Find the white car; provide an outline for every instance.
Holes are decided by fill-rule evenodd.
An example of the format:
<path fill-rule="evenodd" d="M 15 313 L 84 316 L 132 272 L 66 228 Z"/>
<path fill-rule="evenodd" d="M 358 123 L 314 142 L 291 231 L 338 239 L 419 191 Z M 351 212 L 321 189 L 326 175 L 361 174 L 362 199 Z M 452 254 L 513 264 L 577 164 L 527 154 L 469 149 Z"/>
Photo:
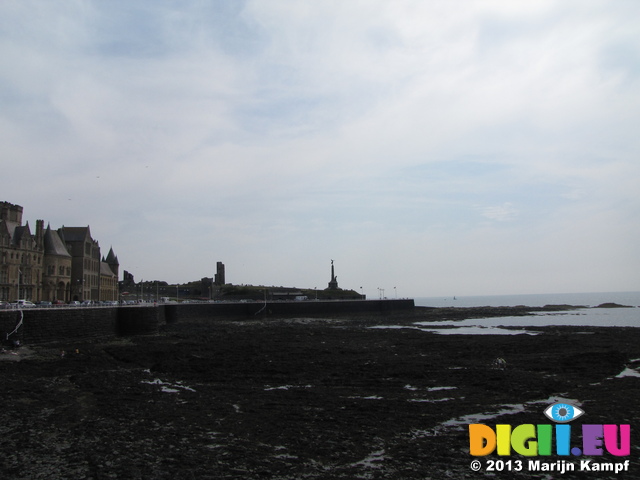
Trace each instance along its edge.
<path fill-rule="evenodd" d="M 35 304 L 29 301 L 25 300 L 16 300 L 18 301 L 14 304 L 19 308 L 32 308 L 36 306 Z"/>

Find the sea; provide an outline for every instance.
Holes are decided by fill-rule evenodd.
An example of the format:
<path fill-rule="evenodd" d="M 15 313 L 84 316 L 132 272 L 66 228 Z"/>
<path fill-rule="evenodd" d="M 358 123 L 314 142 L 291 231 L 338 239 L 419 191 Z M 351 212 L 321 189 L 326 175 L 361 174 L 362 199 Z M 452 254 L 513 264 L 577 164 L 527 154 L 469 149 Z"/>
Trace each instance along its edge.
<path fill-rule="evenodd" d="M 416 306 L 445 307 L 517 306 L 522 305 L 534 307 L 549 305 L 571 305 L 584 307 L 558 312 L 537 312 L 529 316 L 487 318 L 458 321 L 424 322 L 416 325 L 417 328 L 443 334 L 506 334 L 523 333 L 499 327 L 565 326 L 598 326 L 621 327 L 640 327 L 640 292 L 599 292 L 597 293 L 540 294 L 517 295 L 483 296 L 419 297 L 414 299 Z M 630 307 L 628 308 L 598 308 L 598 305 L 613 303 Z"/>

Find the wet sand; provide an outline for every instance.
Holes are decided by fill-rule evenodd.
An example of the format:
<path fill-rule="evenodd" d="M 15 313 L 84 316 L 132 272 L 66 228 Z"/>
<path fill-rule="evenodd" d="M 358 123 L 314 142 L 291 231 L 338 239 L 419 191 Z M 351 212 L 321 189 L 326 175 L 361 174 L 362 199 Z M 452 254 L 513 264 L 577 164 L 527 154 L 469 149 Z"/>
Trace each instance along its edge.
<path fill-rule="evenodd" d="M 542 413 L 555 397 L 577 400 L 586 414 L 575 423 L 631 423 L 631 457 L 619 458 L 606 455 L 596 460 L 611 462 L 631 459 L 630 471 L 616 475 L 611 472 L 565 474 L 560 478 L 640 478 L 639 449 L 634 435 L 640 425 L 640 379 L 635 375 L 640 364 L 640 328 L 532 327 L 539 335 L 439 335 L 412 329 L 376 329 L 371 326 L 483 316 L 514 315 L 513 311 L 417 308 L 413 312 L 393 315 L 331 318 L 260 318 L 187 322 L 165 326 L 159 335 L 116 339 L 108 342 L 64 343 L 21 347 L 31 350 L 17 361 L 1 361 L 0 475 L 6 479 L 96 479 L 119 478 L 150 479 L 303 479 L 406 479 L 483 478 L 488 473 L 471 471 L 467 427 L 480 414 L 504 413 L 481 421 L 488 424 L 551 423 Z M 499 478 L 540 478 L 540 473 L 496 473 Z M 495 366 L 495 359 L 504 358 L 506 365 Z M 617 377 L 624 370 L 629 376 Z"/>

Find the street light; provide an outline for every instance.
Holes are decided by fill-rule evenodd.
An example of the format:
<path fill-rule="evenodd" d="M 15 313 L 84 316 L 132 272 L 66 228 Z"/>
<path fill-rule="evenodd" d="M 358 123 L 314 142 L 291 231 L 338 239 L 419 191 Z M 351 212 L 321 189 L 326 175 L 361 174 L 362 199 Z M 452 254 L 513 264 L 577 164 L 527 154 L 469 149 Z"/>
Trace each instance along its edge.
<path fill-rule="evenodd" d="M 20 281 L 22 273 L 20 269 L 18 269 L 18 273 L 17 296 L 17 300 L 21 299 L 20 298 Z"/>

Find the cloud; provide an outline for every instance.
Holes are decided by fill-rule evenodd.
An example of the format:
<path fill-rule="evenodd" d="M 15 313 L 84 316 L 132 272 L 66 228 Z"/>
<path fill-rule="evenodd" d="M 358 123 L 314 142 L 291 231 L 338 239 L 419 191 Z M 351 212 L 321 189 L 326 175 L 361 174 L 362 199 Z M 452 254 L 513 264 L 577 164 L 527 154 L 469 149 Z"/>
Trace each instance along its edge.
<path fill-rule="evenodd" d="M 640 43 L 634 21 L 640 9 L 634 2 L 467 2 L 464 8 L 448 2 L 260 2 L 68 2 L 57 6 L 26 1 L 0 5 L 0 51 L 5 62 L 0 72 L 0 143 L 5 161 L 2 199 L 25 206 L 25 216 L 48 219 L 54 225 L 89 224 L 102 246 L 113 245 L 125 268 L 140 277 L 184 281 L 212 274 L 218 259 L 228 264 L 228 277 L 237 283 L 324 284 L 327 259 L 336 258 L 343 286 L 377 288 L 388 282 L 416 296 L 457 287 L 458 294 L 628 289 L 640 288 L 631 267 L 639 260 L 603 252 L 627 250 L 639 206 L 637 179 Z M 598 223 L 608 231 L 574 249 L 569 247 Z M 596 259 L 604 279 L 586 281 L 588 256 Z"/>
<path fill-rule="evenodd" d="M 495 206 L 480 207 L 483 216 L 491 220 L 498 221 L 502 222 L 512 220 L 517 216 L 518 212 L 510 202 L 506 202 L 501 205 Z"/>

